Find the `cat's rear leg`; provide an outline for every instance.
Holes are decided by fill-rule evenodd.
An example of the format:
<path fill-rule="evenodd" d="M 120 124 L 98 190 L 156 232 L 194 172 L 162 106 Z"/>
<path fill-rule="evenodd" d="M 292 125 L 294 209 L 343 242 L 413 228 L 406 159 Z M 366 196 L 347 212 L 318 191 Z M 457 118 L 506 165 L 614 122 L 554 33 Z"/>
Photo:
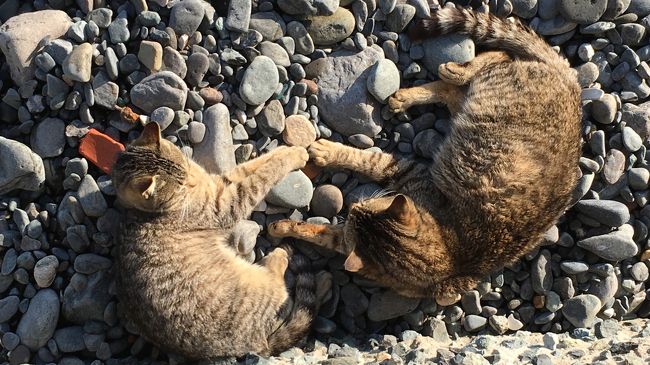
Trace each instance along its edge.
<path fill-rule="evenodd" d="M 390 97 L 388 103 L 391 111 L 395 113 L 405 111 L 412 106 L 436 103 L 442 103 L 446 105 L 452 114 L 460 110 L 464 96 L 464 91 L 459 86 L 442 81 L 435 81 L 424 85 L 408 88 L 400 89 L 394 95 Z"/>
<path fill-rule="evenodd" d="M 456 85 L 467 85 L 481 69 L 491 64 L 506 62 L 512 60 L 504 51 L 488 51 L 478 55 L 472 60 L 463 64 L 452 62 L 448 62 L 440 65 L 438 69 L 438 74 L 441 80 L 448 83 Z"/>
<path fill-rule="evenodd" d="M 351 248 L 346 247 L 343 235 L 343 227 L 339 226 L 329 225 L 313 224 L 304 222 L 288 220 L 282 220 L 271 223 L 268 228 L 270 235 L 274 237 L 290 237 L 300 239 L 317 245 L 346 255 L 350 253 Z"/>

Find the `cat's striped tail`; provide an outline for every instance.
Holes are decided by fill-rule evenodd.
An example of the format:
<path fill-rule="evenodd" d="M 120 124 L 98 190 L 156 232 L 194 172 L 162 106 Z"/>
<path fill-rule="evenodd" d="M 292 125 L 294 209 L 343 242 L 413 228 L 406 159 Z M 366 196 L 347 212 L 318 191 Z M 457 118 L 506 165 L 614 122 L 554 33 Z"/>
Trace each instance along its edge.
<path fill-rule="evenodd" d="M 420 40 L 450 33 L 458 33 L 468 35 L 478 45 L 493 50 L 501 50 L 507 52 L 511 57 L 544 62 L 556 63 L 561 57 L 538 34 L 515 18 L 507 20 L 488 13 L 483 13 L 461 8 L 447 7 L 431 13 L 431 19 L 422 19 L 409 29 L 409 35 L 412 40 Z"/>
<path fill-rule="evenodd" d="M 295 345 L 302 339 L 307 336 L 311 328 L 311 325 L 317 313 L 319 304 L 316 295 L 316 279 L 311 264 L 307 258 L 301 255 L 292 255 L 292 248 L 284 247 L 291 257 L 293 271 L 296 273 L 296 280 L 294 289 L 293 306 L 289 308 L 291 312 L 277 330 L 269 336 L 268 341 L 271 353 L 276 354 L 285 350 Z"/>

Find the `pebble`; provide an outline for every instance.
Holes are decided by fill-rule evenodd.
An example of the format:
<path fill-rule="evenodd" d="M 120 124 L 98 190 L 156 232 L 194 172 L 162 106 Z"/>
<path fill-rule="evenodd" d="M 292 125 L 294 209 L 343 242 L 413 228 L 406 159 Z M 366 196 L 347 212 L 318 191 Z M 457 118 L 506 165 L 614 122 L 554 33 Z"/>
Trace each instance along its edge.
<path fill-rule="evenodd" d="M 301 115 L 291 115 L 285 119 L 285 127 L 282 136 L 285 143 L 290 146 L 294 146 L 307 147 L 316 140 L 316 132 L 311 122 L 305 117 Z"/>
<path fill-rule="evenodd" d="M 369 76 L 367 80 L 367 87 L 369 92 L 379 101 L 386 104 L 388 98 L 398 90 L 400 86 L 400 74 L 398 69 L 392 61 L 385 59 L 381 59 L 371 68 Z"/>
<path fill-rule="evenodd" d="M 330 218 L 334 217 L 340 212 L 343 207 L 343 196 L 340 189 L 333 185 L 320 185 L 314 190 L 310 205 L 311 212 L 315 215 Z"/>
<path fill-rule="evenodd" d="M 425 67 L 432 73 L 437 75 L 439 65 L 449 62 L 464 63 L 468 62 L 474 58 L 475 54 L 475 46 L 473 41 L 467 36 L 458 34 L 452 34 L 429 39 L 423 42 L 423 46 L 425 54 L 423 61 Z"/>
<path fill-rule="evenodd" d="M 186 80 L 189 86 L 198 86 L 202 83 L 203 79 L 207 73 L 209 68 L 209 59 L 205 54 L 201 53 L 194 53 L 188 57 L 187 63 L 187 69 Z"/>
<path fill-rule="evenodd" d="M 33 351 L 43 347 L 52 336 L 54 334 L 59 317 L 60 309 L 59 298 L 55 291 L 51 289 L 40 289 L 31 300 L 28 308 L 19 321 L 16 333 L 20 338 L 22 343 Z"/>
<path fill-rule="evenodd" d="M 191 35 L 196 31 L 203 20 L 206 11 L 200 1 L 196 0 L 185 0 L 177 3 L 171 8 L 169 20 L 169 25 L 177 35 Z"/>
<path fill-rule="evenodd" d="M 134 105 L 148 113 L 150 113 L 157 108 L 164 106 L 171 108 L 173 110 L 182 110 L 186 101 L 188 88 L 184 81 L 177 75 L 169 71 L 161 71 L 145 78 L 131 89 L 130 94 L 131 100 Z"/>
<path fill-rule="evenodd" d="M 11 332 L 5 332 L 2 337 L 1 342 L 3 346 L 6 350 L 11 351 L 15 349 L 20 343 L 20 338 L 15 333 Z"/>
<path fill-rule="evenodd" d="M 589 24 L 598 21 L 603 14 L 604 14 L 607 7 L 607 0 L 598 0 L 594 1 L 584 0 L 559 0 L 559 12 L 567 19 L 574 22 L 582 24 Z"/>
<path fill-rule="evenodd" d="M 578 246 L 591 252 L 606 260 L 613 261 L 618 261 L 632 257 L 636 255 L 638 251 L 638 247 L 630 237 L 629 237 L 616 231 L 607 234 L 586 238 L 577 242 Z"/>
<path fill-rule="evenodd" d="M 305 27 L 302 23 L 297 21 L 294 21 L 287 24 L 287 35 L 291 37 L 294 41 L 295 45 L 295 51 L 300 54 L 309 55 L 313 53 L 315 49 L 315 46 L 313 40 Z"/>
<path fill-rule="evenodd" d="M 251 15 L 251 19 L 249 24 L 249 28 L 258 31 L 263 36 L 263 40 L 275 41 L 283 37 L 286 31 L 286 24 L 280 15 L 272 10 L 268 12 L 259 12 Z"/>
<path fill-rule="evenodd" d="M 18 311 L 20 300 L 17 296 L 8 296 L 0 300 L 0 323 L 5 323 L 9 321 Z"/>
<path fill-rule="evenodd" d="M 271 189 L 265 198 L 268 203 L 285 208 L 298 209 L 308 206 L 311 201 L 313 194 L 313 186 L 311 180 L 301 171 L 294 171 L 290 173 Z"/>
<path fill-rule="evenodd" d="M 55 118 L 46 118 L 36 125 L 36 126 L 30 137 L 30 144 L 34 152 L 43 158 L 55 157 L 62 154 L 65 146 L 65 124 L 61 119 Z"/>
<path fill-rule="evenodd" d="M 477 332 L 484 328 L 487 324 L 487 318 L 480 316 L 472 314 L 465 316 L 463 324 L 465 330 L 469 332 Z"/>
<path fill-rule="evenodd" d="M 393 10 L 393 11 L 386 15 L 385 25 L 388 30 L 398 33 L 402 32 L 413 18 L 415 15 L 416 10 L 414 6 L 407 4 L 397 4 Z"/>
<path fill-rule="evenodd" d="M 283 132 L 285 128 L 285 118 L 283 106 L 279 100 L 271 100 L 257 117 L 258 128 L 263 135 L 270 137 L 277 135 Z"/>
<path fill-rule="evenodd" d="M 189 123 L 188 132 L 188 137 L 191 143 L 196 144 L 200 143 L 203 139 L 205 135 L 206 131 L 206 129 L 205 124 L 194 121 L 193 121 Z"/>
<path fill-rule="evenodd" d="M 128 26 L 128 20 L 123 17 L 120 16 L 112 21 L 108 27 L 108 31 L 110 36 L 111 43 L 116 44 L 124 43 L 129 40 L 130 36 L 130 32 Z"/>
<path fill-rule="evenodd" d="M 96 182 L 90 174 L 86 174 L 83 178 L 77 192 L 78 199 L 85 214 L 90 217 L 99 217 L 104 215 L 108 207 L 107 203 Z"/>
<path fill-rule="evenodd" d="M 95 254 L 80 254 L 74 261 L 74 267 L 75 271 L 84 274 L 92 274 L 99 271 L 109 269 L 112 265 L 111 260 L 102 256 Z"/>
<path fill-rule="evenodd" d="M 92 55 L 93 49 L 91 43 L 83 43 L 74 47 L 72 51 L 63 63 L 63 67 L 64 75 L 73 81 L 84 82 L 89 82 L 91 78 Z"/>
<path fill-rule="evenodd" d="M 203 122 L 206 129 L 204 139 L 194 147 L 193 159 L 211 173 L 218 174 L 223 174 L 235 167 L 236 165 L 231 135 L 230 118 L 230 114 L 228 108 L 223 104 L 215 104 L 207 109 L 204 113 L 204 118 Z"/>
<path fill-rule="evenodd" d="M 594 327 L 596 338 L 616 338 L 619 330 L 619 326 L 617 321 L 612 319 L 607 319 L 603 321 L 596 323 Z"/>
<path fill-rule="evenodd" d="M 267 41 L 264 41 L 259 44 L 259 50 L 261 54 L 268 57 L 273 60 L 276 65 L 284 67 L 290 67 L 291 63 L 289 55 L 285 49 L 279 44 Z"/>
<path fill-rule="evenodd" d="M 605 164 L 602 171 L 602 175 L 604 179 L 608 184 L 612 184 L 616 183 L 623 173 L 624 171 L 626 159 L 624 154 L 620 151 L 616 149 L 610 149 L 607 153 L 605 157 Z"/>
<path fill-rule="evenodd" d="M 277 88 L 279 80 L 279 76 L 276 65 L 269 57 L 263 56 L 257 56 L 245 71 L 240 85 L 239 94 L 242 99 L 248 104 L 253 105 L 259 105 L 265 103 L 273 94 Z"/>
<path fill-rule="evenodd" d="M 148 41 L 142 41 L 140 44 L 139 51 L 137 56 L 139 61 L 152 72 L 158 72 L 162 67 L 163 49 L 160 43 L 156 42 Z"/>
<path fill-rule="evenodd" d="M 380 132 L 382 123 L 377 102 L 368 96 L 367 87 L 368 68 L 382 58 L 382 51 L 369 47 L 360 52 L 342 51 L 333 52 L 329 57 L 318 59 L 309 64 L 305 70 L 308 76 L 318 78 L 318 102 L 319 114 L 329 127 L 346 136 L 357 134 L 362 134 L 373 137 Z"/>
<path fill-rule="evenodd" d="M 184 79 L 187 73 L 187 66 L 185 61 L 180 53 L 171 47 L 168 46 L 164 48 L 163 53 L 162 65 L 161 70 L 164 71 L 168 71 L 172 72 L 181 78 Z"/>
<path fill-rule="evenodd" d="M 34 191 L 39 190 L 43 185 L 45 181 L 45 172 L 42 159 L 39 155 L 31 151 L 28 147 L 21 143 L 16 141 L 0 137 L 0 155 L 5 157 L 0 160 L 0 194 L 6 194 L 13 190 L 20 189 Z"/>
<path fill-rule="evenodd" d="M 305 26 L 315 45 L 322 46 L 332 45 L 345 39 L 351 35 L 355 27 L 355 20 L 353 14 L 348 10 L 342 7 L 338 7 L 332 15 L 318 15 L 307 17 Z"/>
<path fill-rule="evenodd" d="M 248 31 L 250 21 L 251 11 L 251 2 L 247 0 L 232 0 L 229 4 L 228 10 L 228 14 L 224 24 L 226 28 L 232 31 L 243 33 Z"/>
<path fill-rule="evenodd" d="M 578 211 L 601 223 L 611 227 L 620 227 L 630 219 L 630 214 L 626 205 L 617 201 L 611 200 L 604 200 L 586 199 L 579 202 L 575 205 Z"/>
<path fill-rule="evenodd" d="M 544 294 L 551 289 L 553 281 L 551 266 L 551 253 L 547 250 L 542 250 L 535 260 L 533 262 L 531 266 L 531 282 L 534 291 L 539 294 Z"/>
<path fill-rule="evenodd" d="M 56 256 L 52 255 L 49 255 L 44 257 L 37 261 L 35 266 L 33 275 L 36 282 L 38 286 L 42 288 L 46 288 L 50 286 L 53 282 L 56 276 L 56 271 L 59 266 L 59 262 Z"/>
<path fill-rule="evenodd" d="M 591 107 L 592 115 L 597 122 L 604 124 L 611 124 L 614 120 L 616 113 L 617 109 L 616 100 L 611 94 L 605 94 L 601 99 L 595 100 L 591 103 Z"/>
<path fill-rule="evenodd" d="M 79 351 L 85 350 L 86 347 L 84 342 L 83 337 L 84 332 L 81 326 L 69 326 L 57 330 L 54 334 L 54 339 L 56 342 L 58 350 L 64 353 L 78 352 Z"/>
<path fill-rule="evenodd" d="M 293 15 L 330 15 L 335 12 L 339 5 L 339 0 L 278 0 L 277 5 L 285 13 Z"/>
<path fill-rule="evenodd" d="M 596 315 L 600 310 L 602 305 L 598 297 L 590 294 L 581 294 L 566 301 L 562 310 L 562 313 L 567 320 L 576 327 L 580 327 L 589 328 L 593 326 Z"/>
<path fill-rule="evenodd" d="M 356 134 L 348 137 L 348 142 L 356 147 L 364 149 L 369 148 L 374 146 L 374 141 L 369 137 L 363 134 Z"/>

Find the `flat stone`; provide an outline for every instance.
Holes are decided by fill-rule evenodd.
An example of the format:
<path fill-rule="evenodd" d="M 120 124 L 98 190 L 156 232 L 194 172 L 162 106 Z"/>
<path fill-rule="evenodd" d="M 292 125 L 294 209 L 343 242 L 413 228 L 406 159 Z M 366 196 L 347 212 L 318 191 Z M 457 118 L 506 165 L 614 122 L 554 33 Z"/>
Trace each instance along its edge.
<path fill-rule="evenodd" d="M 20 337 L 21 343 L 33 351 L 35 351 L 44 346 L 54 333 L 59 318 L 60 308 L 59 298 L 56 292 L 51 289 L 40 289 L 31 300 L 27 311 L 21 318 L 17 326 L 16 334 Z"/>
<path fill-rule="evenodd" d="M 576 203 L 575 206 L 580 212 L 601 223 L 613 227 L 619 227 L 630 220 L 630 216 L 629 210 L 626 205 L 617 201 L 609 200 L 604 200 L 586 199 Z"/>
<path fill-rule="evenodd" d="M 36 262 L 33 275 L 36 282 L 39 287 L 44 288 L 49 287 L 53 282 L 56 276 L 56 271 L 59 266 L 59 262 L 56 256 L 52 255 L 49 255 L 42 258 Z"/>
<path fill-rule="evenodd" d="M 33 152 L 25 145 L 16 141 L 0 137 L 0 155 L 4 157 L 0 159 L 0 195 L 18 189 L 36 191 L 41 189 L 45 180 L 45 173 L 43 163 L 41 157 L 37 154 Z"/>
<path fill-rule="evenodd" d="M 296 209 L 302 208 L 308 206 L 312 198 L 313 192 L 313 186 L 311 181 L 303 172 L 298 170 L 290 173 L 270 190 L 265 199 L 269 203 L 280 207 Z"/>
<path fill-rule="evenodd" d="M 279 44 L 267 41 L 263 41 L 258 46 L 260 51 L 263 55 L 268 57 L 272 59 L 276 65 L 284 67 L 290 67 L 291 63 L 289 56 L 286 50 L 281 46 Z"/>
<path fill-rule="evenodd" d="M 294 40 L 295 44 L 295 51 L 300 54 L 309 55 L 313 53 L 315 49 L 315 46 L 313 40 L 305 27 L 302 23 L 297 21 L 294 21 L 287 24 L 287 34 Z"/>
<path fill-rule="evenodd" d="M 355 20 L 353 14 L 345 8 L 339 7 L 332 15 L 314 16 L 308 17 L 304 23 L 306 28 L 314 43 L 321 46 L 331 45 L 343 40 L 351 35 L 355 26 Z"/>
<path fill-rule="evenodd" d="M 162 66 L 161 71 L 170 71 L 176 74 L 182 79 L 186 78 L 187 71 L 187 67 L 186 62 L 178 51 L 168 46 L 164 48 L 163 53 Z"/>
<path fill-rule="evenodd" d="M 33 57 L 39 51 L 43 45 L 41 41 L 46 37 L 56 39 L 66 34 L 71 23 L 71 19 L 65 12 L 57 10 L 43 10 L 34 12 L 30 12 L 15 16 L 5 22 L 0 28 L 0 49 L 5 56 L 11 77 L 17 86 L 21 86 L 27 81 L 33 79 L 34 73 Z"/>
<path fill-rule="evenodd" d="M 618 261 L 635 256 L 638 252 L 638 248 L 635 242 L 631 238 L 624 234 L 615 231 L 607 234 L 586 238 L 577 242 L 578 246 L 587 250 L 595 254 L 604 259 L 611 261 Z"/>
<path fill-rule="evenodd" d="M 359 52 L 353 52 L 345 50 L 334 52 L 328 57 L 315 60 L 305 68 L 308 78 L 318 78 L 318 102 L 319 114 L 328 126 L 345 136 L 357 134 L 362 134 L 373 137 L 380 132 L 383 124 L 380 114 L 379 103 L 367 93 L 367 79 L 370 74 L 369 67 L 383 57 L 383 50 L 373 47 L 369 47 Z"/>
<path fill-rule="evenodd" d="M 35 153 L 44 158 L 55 157 L 61 155 L 63 152 L 65 144 L 65 124 L 61 119 L 55 118 L 47 118 L 37 124 L 31 135 L 30 143 Z"/>
<path fill-rule="evenodd" d="M 107 203 L 93 177 L 89 173 L 83 177 L 83 178 L 77 192 L 78 199 L 85 214 L 90 217 L 99 217 L 103 215 L 108 208 Z"/>
<path fill-rule="evenodd" d="M 112 266 L 112 262 L 110 259 L 96 254 L 89 253 L 87 254 L 82 254 L 78 255 L 74 261 L 74 268 L 76 272 L 84 274 L 92 274 L 99 271 L 108 269 Z"/>
<path fill-rule="evenodd" d="M 131 89 L 130 94 L 132 103 L 145 112 L 149 113 L 161 106 L 166 106 L 176 111 L 184 108 L 187 96 L 188 88 L 184 81 L 178 76 L 172 72 L 168 71 L 161 71 L 145 78 Z"/>
<path fill-rule="evenodd" d="M 293 15 L 330 15 L 335 12 L 339 5 L 339 0 L 278 0 L 277 4 L 280 9 L 285 13 Z"/>
<path fill-rule="evenodd" d="M 64 291 L 63 298 L 62 309 L 64 317 L 69 321 L 76 324 L 83 324 L 87 321 L 91 320 L 100 321 L 104 321 L 104 311 L 110 300 L 114 298 L 109 292 L 109 288 L 112 278 L 106 271 L 100 271 L 90 275 L 74 274 Z"/>
<path fill-rule="evenodd" d="M 385 23 L 388 30 L 398 33 L 401 33 L 413 18 L 415 15 L 416 9 L 412 5 L 406 4 L 397 4 L 392 12 L 389 13 L 386 17 Z"/>
<path fill-rule="evenodd" d="M 69 326 L 57 330 L 54 334 L 54 339 L 56 342 L 59 351 L 66 353 L 76 352 L 81 351 L 86 349 L 83 337 L 84 333 L 82 326 Z"/>
<path fill-rule="evenodd" d="M 234 168 L 236 164 L 231 134 L 230 119 L 230 114 L 228 108 L 223 104 L 217 104 L 208 108 L 204 113 L 204 122 L 206 129 L 205 135 L 201 143 L 194 146 L 194 150 L 193 159 L 210 173 L 219 174 L 223 174 Z"/>
<path fill-rule="evenodd" d="M 279 81 L 279 75 L 275 63 L 269 58 L 265 56 L 258 56 L 253 60 L 244 73 L 240 86 L 239 93 L 240 97 L 248 104 L 253 105 L 259 105 L 265 103 L 273 94 L 277 88 Z"/>
<path fill-rule="evenodd" d="M 294 146 L 307 147 L 316 140 L 316 132 L 311 122 L 305 117 L 301 115 L 291 115 L 285 119 L 285 128 L 282 134 L 283 139 L 286 144 L 290 146 Z"/>
<path fill-rule="evenodd" d="M 6 323 L 18 312 L 20 300 L 18 296 L 12 295 L 4 298 L 0 299 L 0 323 Z"/>
<path fill-rule="evenodd" d="M 224 24 L 226 28 L 232 31 L 242 33 L 248 31 L 250 20 L 251 15 L 252 5 L 251 1 L 247 0 L 231 0 L 229 4 L 228 10 L 228 14 Z"/>
<path fill-rule="evenodd" d="M 589 24 L 598 21 L 603 14 L 604 14 L 607 7 L 607 0 L 559 0 L 559 11 L 568 20 L 581 24 Z"/>

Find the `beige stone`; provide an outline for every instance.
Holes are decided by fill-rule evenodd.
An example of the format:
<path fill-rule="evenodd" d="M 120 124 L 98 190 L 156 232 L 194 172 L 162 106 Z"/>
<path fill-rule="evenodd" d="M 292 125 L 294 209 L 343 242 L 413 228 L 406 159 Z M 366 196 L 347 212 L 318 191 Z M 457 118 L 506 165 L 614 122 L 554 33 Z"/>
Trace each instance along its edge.
<path fill-rule="evenodd" d="M 286 118 L 285 123 L 285 128 L 282 134 L 284 142 L 291 146 L 296 146 L 307 147 L 316 140 L 316 132 L 311 122 L 305 117 L 301 115 L 293 115 Z"/>
<path fill-rule="evenodd" d="M 161 44 L 157 42 L 147 41 L 142 41 L 139 50 L 138 54 L 138 58 L 140 62 L 153 72 L 156 72 L 160 70 L 162 66 L 163 50 Z"/>
<path fill-rule="evenodd" d="M 24 82 L 33 78 L 34 72 L 33 60 L 43 45 L 42 41 L 46 36 L 50 39 L 57 39 L 65 34 L 71 24 L 71 20 L 65 12 L 57 10 L 45 10 L 35 12 L 22 14 L 11 18 L 0 27 L 0 48 L 5 56 L 11 73 L 11 77 L 18 86 L 22 86 Z"/>

